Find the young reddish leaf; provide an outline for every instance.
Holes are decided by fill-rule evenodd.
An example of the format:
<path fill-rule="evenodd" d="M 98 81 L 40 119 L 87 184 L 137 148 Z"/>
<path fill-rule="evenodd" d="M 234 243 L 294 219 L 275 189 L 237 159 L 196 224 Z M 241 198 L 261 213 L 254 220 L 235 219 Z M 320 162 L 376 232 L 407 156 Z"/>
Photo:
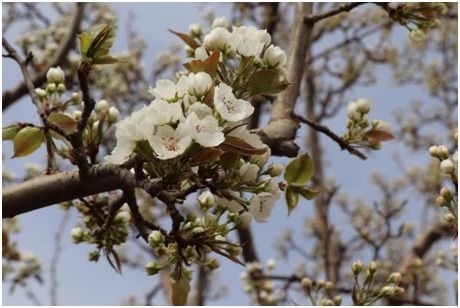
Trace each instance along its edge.
<path fill-rule="evenodd" d="M 190 282 L 186 275 L 182 274 L 180 279 L 178 281 L 174 281 L 171 285 L 171 297 L 173 305 L 178 306 L 182 306 L 186 305 L 188 297 L 188 295 L 190 291 Z"/>
<path fill-rule="evenodd" d="M 190 62 L 184 64 L 184 66 L 187 70 L 191 72 L 196 73 L 203 71 L 207 73 L 213 78 L 216 74 L 219 61 L 220 53 L 219 51 L 214 51 L 207 59 L 203 61 L 201 60 L 194 60 Z"/>
<path fill-rule="evenodd" d="M 63 113 L 59 113 L 53 112 L 48 117 L 48 121 L 49 121 L 65 131 L 67 133 L 72 133 L 76 127 L 77 123 L 76 120 L 69 116 Z"/>
<path fill-rule="evenodd" d="M 193 166 L 211 163 L 220 158 L 220 156 L 225 152 L 217 148 L 204 148 L 191 158 L 190 163 Z"/>
<path fill-rule="evenodd" d="M 259 95 L 261 94 L 270 95 L 276 94 L 286 89 L 289 84 L 283 72 L 279 70 L 271 69 L 262 69 L 264 70 L 259 70 L 254 73 L 249 77 L 248 82 L 249 92 L 250 96 Z"/>
<path fill-rule="evenodd" d="M 267 148 L 258 149 L 253 147 L 244 141 L 236 137 L 230 136 L 227 135 L 224 142 L 219 146 L 226 151 L 227 151 L 240 154 L 249 155 L 257 155 L 265 153 L 267 150 Z"/>
<path fill-rule="evenodd" d="M 167 30 L 177 36 L 188 45 L 192 48 L 195 49 L 199 47 L 200 45 L 190 36 L 186 34 L 174 31 L 170 29 Z"/>
<path fill-rule="evenodd" d="M 312 177 L 314 172 L 314 166 L 312 161 L 309 155 L 305 153 L 294 159 L 287 165 L 284 175 L 284 179 L 289 183 L 300 184 L 302 185 Z"/>
<path fill-rule="evenodd" d="M 226 152 L 220 156 L 220 163 L 224 170 L 228 170 L 234 167 L 237 162 L 239 161 L 240 157 L 240 155 L 236 153 L 230 152 Z"/>
<path fill-rule="evenodd" d="M 25 127 L 19 131 L 16 135 L 14 139 L 14 156 L 11 158 L 27 156 L 32 153 L 38 149 L 42 143 L 44 139 L 44 134 L 42 129 L 37 127 Z"/>
<path fill-rule="evenodd" d="M 288 215 L 297 207 L 299 200 L 299 193 L 288 187 L 285 194 L 286 202 L 288 209 Z"/>
<path fill-rule="evenodd" d="M 368 140 L 376 142 L 387 141 L 394 139 L 394 136 L 390 133 L 386 131 L 375 129 L 374 129 L 366 132 L 363 137 Z"/>

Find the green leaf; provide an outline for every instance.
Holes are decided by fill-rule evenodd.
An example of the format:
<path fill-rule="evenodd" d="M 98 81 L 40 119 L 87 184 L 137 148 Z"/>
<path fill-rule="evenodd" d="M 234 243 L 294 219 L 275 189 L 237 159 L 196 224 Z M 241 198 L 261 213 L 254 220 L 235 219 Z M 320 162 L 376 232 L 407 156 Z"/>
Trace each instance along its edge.
<path fill-rule="evenodd" d="M 171 285 L 172 297 L 172 301 L 173 305 L 178 306 L 182 306 L 186 305 L 188 297 L 188 295 L 190 291 L 190 282 L 188 278 L 187 278 L 185 274 L 182 274 L 180 279 L 178 281 L 174 281 Z"/>
<path fill-rule="evenodd" d="M 82 32 L 80 36 L 80 52 L 82 56 L 86 56 L 88 50 L 91 42 L 91 37 L 89 33 L 87 32 Z"/>
<path fill-rule="evenodd" d="M 211 77 L 215 77 L 217 70 L 220 55 L 219 51 L 215 51 L 205 60 L 194 60 L 190 62 L 184 64 L 184 67 L 189 71 L 194 73 L 203 72 L 201 71 L 208 73 Z"/>
<path fill-rule="evenodd" d="M 302 186 L 290 185 L 291 189 L 294 190 L 304 197 L 305 199 L 310 200 L 311 200 L 317 196 L 321 191 L 322 190 L 312 188 L 307 186 Z"/>
<path fill-rule="evenodd" d="M 224 142 L 219 146 L 226 151 L 227 151 L 240 154 L 249 155 L 259 155 L 264 153 L 268 150 L 267 149 L 266 147 L 259 149 L 253 147 L 244 141 L 236 137 L 230 136 L 227 135 Z"/>
<path fill-rule="evenodd" d="M 192 48 L 195 49 L 199 47 L 200 45 L 190 36 L 186 34 L 174 31 L 170 29 L 167 30 L 177 36 L 188 45 Z"/>
<path fill-rule="evenodd" d="M 314 166 L 312 161 L 309 155 L 305 153 L 294 159 L 288 164 L 285 170 L 284 178 L 288 183 L 301 184 L 301 185 L 308 181 L 312 177 L 314 173 Z"/>
<path fill-rule="evenodd" d="M 248 81 L 249 95 L 251 96 L 263 94 L 267 95 L 271 95 L 276 94 L 286 89 L 289 84 L 284 73 L 282 71 L 273 69 L 265 69 L 254 72 L 249 78 Z"/>
<path fill-rule="evenodd" d="M 94 59 L 92 62 L 94 64 L 113 64 L 121 62 L 123 62 L 118 59 L 119 58 L 115 58 L 109 55 L 105 55 L 107 56 L 102 56 Z"/>
<path fill-rule="evenodd" d="M 288 209 L 288 215 L 297 207 L 299 200 L 299 193 L 293 190 L 289 187 L 288 187 L 285 194 L 286 202 Z"/>
<path fill-rule="evenodd" d="M 13 140 L 16 135 L 19 131 L 20 130 L 20 126 L 17 124 L 14 124 L 7 126 L 2 129 L 2 139 L 3 141 L 8 140 Z"/>
<path fill-rule="evenodd" d="M 26 156 L 32 153 L 38 149 L 44 140 L 44 134 L 42 129 L 37 127 L 25 127 L 18 132 L 14 139 L 14 154 L 12 158 Z"/>
<path fill-rule="evenodd" d="M 48 121 L 49 121 L 65 131 L 67 133 L 72 133 L 76 127 L 77 123 L 76 120 L 71 117 L 70 116 L 63 113 L 59 113 L 53 112 L 48 117 Z"/>

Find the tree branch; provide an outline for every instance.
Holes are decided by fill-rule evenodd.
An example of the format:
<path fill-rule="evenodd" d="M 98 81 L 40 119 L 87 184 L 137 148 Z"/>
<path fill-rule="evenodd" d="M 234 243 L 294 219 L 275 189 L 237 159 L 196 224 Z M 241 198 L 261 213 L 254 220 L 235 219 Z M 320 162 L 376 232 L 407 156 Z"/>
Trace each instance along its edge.
<path fill-rule="evenodd" d="M 319 21 L 333 16 L 341 13 L 350 11 L 356 7 L 368 3 L 366 2 L 354 2 L 350 3 L 345 3 L 341 4 L 337 7 L 336 8 L 326 12 L 308 16 L 304 18 L 304 22 L 308 24 L 313 24 Z"/>
<path fill-rule="evenodd" d="M 356 156 L 362 159 L 362 160 L 366 160 L 367 158 L 365 155 L 358 150 L 354 148 L 347 142 L 333 132 L 327 127 L 308 119 L 303 117 L 299 115 L 295 115 L 293 116 L 299 120 L 299 121 L 308 125 L 318 131 L 328 136 L 329 137 L 339 145 L 342 150 L 346 150 L 351 154 Z"/>
<path fill-rule="evenodd" d="M 77 3 L 75 6 L 75 11 L 67 35 L 62 42 L 61 47 L 56 53 L 53 59 L 51 60 L 49 65 L 42 70 L 31 80 L 34 88 L 38 87 L 46 81 L 46 74 L 49 68 L 61 65 L 65 60 L 69 52 L 74 45 L 76 37 L 75 36 L 79 30 L 80 24 L 83 18 L 84 3 Z M 5 110 L 28 92 L 27 82 L 23 81 L 12 89 L 3 93 L 2 98 L 2 110 Z"/>
<path fill-rule="evenodd" d="M 93 166 L 89 168 L 87 178 L 83 179 L 79 176 L 79 170 L 69 171 L 37 177 L 31 180 L 9 187 L 3 188 L 2 207 L 2 218 L 8 218 L 58 203 L 99 193 L 130 187 L 139 187 L 143 189 L 151 195 L 157 193 L 161 188 L 161 181 L 153 181 L 149 180 L 137 181 L 134 174 L 128 170 L 117 165 L 107 164 L 103 164 Z"/>

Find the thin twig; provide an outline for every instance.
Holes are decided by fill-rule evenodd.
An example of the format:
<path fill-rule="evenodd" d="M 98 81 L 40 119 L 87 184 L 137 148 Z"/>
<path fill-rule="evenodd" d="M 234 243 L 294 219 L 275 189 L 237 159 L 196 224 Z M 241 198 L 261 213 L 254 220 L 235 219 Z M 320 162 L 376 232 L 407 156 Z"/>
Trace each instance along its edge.
<path fill-rule="evenodd" d="M 304 22 L 308 24 L 313 24 L 319 21 L 333 16 L 341 13 L 350 11 L 358 6 L 368 3 L 366 2 L 353 2 L 351 3 L 347 3 L 341 4 L 337 7 L 336 8 L 326 12 L 308 16 L 304 18 Z"/>
<path fill-rule="evenodd" d="M 363 153 L 353 147 L 347 142 L 333 132 L 327 127 L 299 115 L 294 115 L 294 119 L 295 118 L 302 123 L 306 124 L 318 131 L 328 136 L 329 137 L 339 145 L 342 150 L 347 150 L 349 153 L 354 155 L 358 157 L 363 160 L 366 160 L 367 158 Z"/>

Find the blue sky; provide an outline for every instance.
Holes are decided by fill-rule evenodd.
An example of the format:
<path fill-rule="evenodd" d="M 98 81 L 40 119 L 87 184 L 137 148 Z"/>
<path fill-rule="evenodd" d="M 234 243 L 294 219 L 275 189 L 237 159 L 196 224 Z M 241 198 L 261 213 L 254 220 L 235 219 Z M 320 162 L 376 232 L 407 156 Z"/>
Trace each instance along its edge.
<path fill-rule="evenodd" d="M 64 248 L 59 265 L 59 305 L 118 305 L 123 297 L 133 294 L 143 299 L 144 293 L 157 283 L 157 277 L 147 277 L 143 271 L 125 268 L 123 275 L 117 275 L 106 262 L 93 263 L 87 262 L 87 254 L 92 248 L 87 245 L 75 245 L 70 243 L 69 231 L 77 220 L 78 214 L 74 212 L 65 232 Z M 163 4 L 116 3 L 112 5 L 118 14 L 119 34 L 114 49 L 121 50 L 125 47 L 126 32 L 123 28 L 129 18 L 129 12 L 134 12 L 133 28 L 138 30 L 139 36 L 145 39 L 148 45 L 145 55 L 145 63 L 150 69 L 153 57 L 160 52 L 165 51 L 176 38 L 167 31 L 168 28 L 185 32 L 189 24 L 202 21 L 201 17 L 205 7 L 213 7 L 216 16 L 226 16 L 229 20 L 231 8 L 229 3 L 208 4 L 180 3 Z M 377 189 L 370 184 L 369 172 L 377 170 L 390 178 L 396 177 L 401 171 L 392 158 L 393 153 L 402 149 L 401 143 L 396 142 L 386 143 L 381 151 L 370 153 L 368 161 L 362 161 L 340 150 L 336 144 L 326 138 L 321 137 L 323 148 L 326 153 L 327 175 L 334 175 L 338 184 L 351 196 L 358 197 L 370 202 L 376 200 Z M 32 288 L 44 304 L 49 304 L 49 264 L 53 250 L 53 237 L 62 216 L 62 211 L 56 207 L 49 207 L 38 211 L 22 215 L 19 220 L 23 230 L 18 237 L 20 250 L 30 250 L 40 257 L 44 264 L 43 272 L 45 285 L 31 284 Z M 313 215 L 313 204 L 305 200 L 294 213 L 289 217 L 282 199 L 275 208 L 268 224 L 252 224 L 259 256 L 264 261 L 278 256 L 273 247 L 285 228 L 292 228 L 296 239 L 308 249 L 311 244 L 303 237 L 305 217 Z M 400 106 L 406 105 L 415 98 L 427 99 L 421 90 L 415 86 L 397 87 L 391 79 L 391 72 L 387 69 L 378 68 L 377 73 L 380 82 L 369 88 L 359 87 L 350 92 L 348 100 L 364 97 L 370 98 L 374 106 L 371 112 L 372 117 L 394 122 L 391 112 Z M 222 265 L 217 276 L 220 283 L 228 286 L 228 294 L 223 300 L 208 302 L 212 304 L 245 305 L 250 303 L 248 297 L 244 295 L 239 277 L 242 267 L 225 260 L 221 260 Z M 2 114 L 3 126 L 16 121 L 38 121 L 29 99 L 24 98 Z M 8 89 L 20 80 L 19 70 L 12 60 L 3 60 L 3 88 Z M 44 152 L 43 148 L 31 157 L 4 161 L 3 167 L 20 175 L 24 164 L 29 161 L 44 162 Z M 30 304 L 20 289 L 13 295 L 7 294 L 7 288 L 3 286 L 3 305 L 26 305 Z M 340 133 L 344 131 L 346 122 L 345 110 L 342 110 L 337 116 L 325 123 L 333 130 Z M 281 262 L 274 272 L 291 274 L 300 259 L 293 253 L 286 262 Z M 425 163 L 429 158 L 425 155 L 403 152 L 406 163 Z M 420 211 L 411 211 L 403 216 L 409 220 L 418 221 Z M 347 225 L 348 221 L 332 212 L 332 220 L 340 225 Z M 304 148 L 305 132 L 307 128 L 303 127 L 296 141 Z M 11 157 L 11 144 L 4 142 L 2 151 L 7 157 Z M 17 31 L 12 31 L 6 36 L 12 41 Z M 417 201 L 410 200 L 408 207 L 417 205 Z M 163 303 L 162 294 L 155 303 L 159 304 Z M 368 261 L 370 257 L 363 255 L 361 259 Z M 446 275 L 446 279 L 453 280 L 453 275 Z M 286 160 L 277 158 L 276 161 L 286 162 Z M 334 42 L 322 42 L 326 46 Z M 403 30 L 399 35 L 408 35 Z M 346 239 L 348 234 L 341 234 Z"/>

